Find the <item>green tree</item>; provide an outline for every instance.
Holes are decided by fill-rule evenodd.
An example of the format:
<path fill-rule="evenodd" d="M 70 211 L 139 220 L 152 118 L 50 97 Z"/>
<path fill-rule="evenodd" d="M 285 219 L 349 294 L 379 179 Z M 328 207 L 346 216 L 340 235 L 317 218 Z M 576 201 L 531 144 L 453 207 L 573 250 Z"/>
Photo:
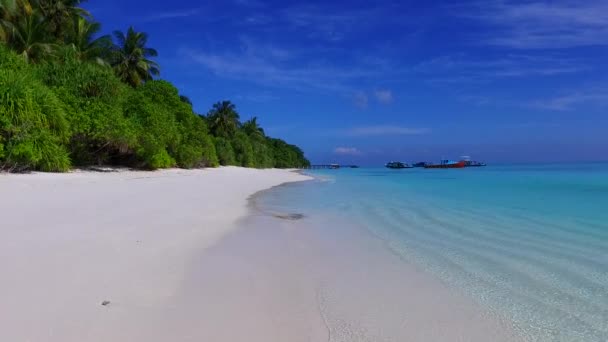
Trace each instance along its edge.
<path fill-rule="evenodd" d="M 229 165 L 236 165 L 236 159 L 235 155 L 234 150 L 229 140 L 222 137 L 215 137 L 215 147 L 217 155 L 220 165 L 226 166 Z"/>
<path fill-rule="evenodd" d="M 208 113 L 207 118 L 212 134 L 217 137 L 232 138 L 236 132 L 240 124 L 239 120 L 240 118 L 235 105 L 229 101 L 222 101 L 214 104 L 210 112 Z"/>
<path fill-rule="evenodd" d="M 189 104 L 192 108 L 193 104 L 189 97 L 182 95 L 180 95 L 180 100 L 184 103 L 188 104 L 188 106 Z"/>
<path fill-rule="evenodd" d="M 274 160 L 275 164 L 274 166 L 278 168 L 300 168 L 305 167 L 310 165 L 310 162 L 306 159 L 302 150 L 297 146 L 288 144 L 284 141 L 280 139 L 268 138 L 268 142 L 271 147 L 273 151 Z"/>
<path fill-rule="evenodd" d="M 114 163 L 126 164 L 130 162 L 138 143 L 139 127 L 131 120 L 125 117 L 124 108 L 133 89 L 119 80 L 110 68 L 100 66 L 95 63 L 83 62 L 77 58 L 76 53 L 72 48 L 67 47 L 59 51 L 57 58 L 52 61 L 37 65 L 38 74 L 44 83 L 52 89 L 62 100 L 66 108 L 66 116 L 71 126 L 71 136 L 69 146 L 71 156 L 75 165 L 84 165 Z"/>
<path fill-rule="evenodd" d="M 58 41 L 62 41 L 65 35 L 72 31 L 72 27 L 75 23 L 75 19 L 89 17 L 90 13 L 78 6 L 85 1 L 77 0 L 32 0 L 32 5 L 38 8 L 45 20 L 48 34 Z"/>
<path fill-rule="evenodd" d="M 261 139 L 265 138 L 265 134 L 263 128 L 259 125 L 257 121 L 257 117 L 254 117 L 249 120 L 245 121 L 242 125 L 242 130 L 249 136 L 254 139 Z"/>
<path fill-rule="evenodd" d="M 0 45 L 0 168 L 19 171 L 26 170 L 59 171 L 67 171 L 70 166 L 70 160 L 64 145 L 69 135 L 69 126 L 65 118 L 65 113 L 63 104 L 53 92 L 36 79 L 35 73 L 28 67 L 23 59 L 19 58 Z"/>
<path fill-rule="evenodd" d="M 267 141 L 265 133 L 263 129 L 259 124 L 256 117 L 253 117 L 242 124 L 241 130 L 248 136 L 252 147 L 254 165 L 259 168 L 267 168 L 274 167 L 274 157 L 271 149 Z"/>
<path fill-rule="evenodd" d="M 159 66 L 153 59 L 158 53 L 147 45 L 149 36 L 130 27 L 125 33 L 114 32 L 115 40 L 99 34 L 101 25 L 79 6 L 86 0 L 0 0 L 0 169 L 64 171 L 72 165 L 115 164 L 155 169 L 176 166 L 186 168 L 231 165 L 250 167 L 300 167 L 309 163 L 300 149 L 281 140 L 267 137 L 255 117 L 241 124 L 235 105 L 229 101 L 217 102 L 205 117 L 193 113 L 192 102 L 167 81 L 153 80 L 159 73 Z"/>
<path fill-rule="evenodd" d="M 130 27 L 126 34 L 120 31 L 115 31 L 114 35 L 117 42 L 113 50 L 111 59 L 111 63 L 118 77 L 126 83 L 134 87 L 137 87 L 145 82 L 153 79 L 153 76 L 158 76 L 160 73 L 159 65 L 149 58 L 157 57 L 158 53 L 155 49 L 147 47 L 148 35 L 143 32 L 136 32 L 133 27 Z"/>
<path fill-rule="evenodd" d="M 108 65 L 107 61 L 112 45 L 111 37 L 108 35 L 104 35 L 96 38 L 96 37 L 101 29 L 101 24 L 96 22 L 92 22 L 80 17 L 74 17 L 73 22 L 69 36 L 67 38 L 67 42 L 72 49 L 76 52 L 77 58 L 83 61 L 95 62 L 101 65 Z"/>
<path fill-rule="evenodd" d="M 16 52 L 24 57 L 26 61 L 36 62 L 49 58 L 56 46 L 49 38 L 47 29 L 45 19 L 38 10 L 34 9 L 29 10 L 27 8 L 24 13 L 15 15 L 8 26 L 9 37 L 7 37 L 8 45 Z"/>
<path fill-rule="evenodd" d="M 186 103 L 180 98 L 178 90 L 174 86 L 168 82 L 160 80 L 157 80 L 148 82 L 138 89 L 142 90 L 146 97 L 154 103 L 157 112 L 165 112 L 172 119 L 166 121 L 166 126 L 163 131 L 170 131 L 175 127 L 176 132 L 174 137 L 166 140 L 166 147 L 169 155 L 174 158 L 178 166 L 184 168 L 191 168 L 205 166 L 218 166 L 218 161 L 215 151 L 215 147 L 209 135 L 205 122 L 197 115 L 193 113 L 191 105 Z"/>
<path fill-rule="evenodd" d="M 251 142 L 249 138 L 245 133 L 241 131 L 237 131 L 231 142 L 234 152 L 236 165 L 246 167 L 255 167 L 255 164 L 253 148 Z"/>

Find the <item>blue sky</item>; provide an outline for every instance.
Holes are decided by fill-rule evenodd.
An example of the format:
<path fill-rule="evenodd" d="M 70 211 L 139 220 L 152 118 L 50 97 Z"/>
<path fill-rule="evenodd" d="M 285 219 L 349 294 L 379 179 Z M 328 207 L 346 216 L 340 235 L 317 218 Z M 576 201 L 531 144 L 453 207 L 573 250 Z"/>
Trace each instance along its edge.
<path fill-rule="evenodd" d="M 150 46 L 158 50 L 162 77 L 172 82 L 193 101 L 198 112 L 203 114 L 218 100 L 229 99 L 236 103 L 242 118 L 257 116 L 269 135 L 283 138 L 302 147 L 313 162 L 345 162 L 366 165 L 379 164 L 389 160 L 435 160 L 466 155 L 489 162 L 608 160 L 608 1 L 510 1 L 496 0 L 474 1 L 309 1 L 303 2 L 247 0 L 204 1 L 186 0 L 175 2 L 156 0 L 90 0 L 85 6 L 103 26 L 104 31 L 125 30 L 131 25 L 150 34 Z"/>

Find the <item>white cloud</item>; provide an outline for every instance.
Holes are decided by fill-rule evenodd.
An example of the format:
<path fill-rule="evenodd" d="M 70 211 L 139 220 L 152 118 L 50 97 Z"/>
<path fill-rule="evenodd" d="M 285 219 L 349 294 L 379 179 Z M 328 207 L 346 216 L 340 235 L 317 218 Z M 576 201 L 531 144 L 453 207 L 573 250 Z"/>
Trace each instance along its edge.
<path fill-rule="evenodd" d="M 362 9 L 350 9 L 337 7 L 328 3 L 329 4 L 321 6 L 308 4 L 292 6 L 280 11 L 279 16 L 285 23 L 294 28 L 305 31 L 308 37 L 316 40 L 320 39 L 332 42 L 338 42 L 357 31 L 365 28 L 381 19 L 384 11 L 381 7 L 370 7 Z"/>
<path fill-rule="evenodd" d="M 368 136 L 391 135 L 420 135 L 430 133 L 430 130 L 427 128 L 415 128 L 392 125 L 379 125 L 375 126 L 367 126 L 357 127 L 349 129 L 344 133 L 349 136 Z"/>
<path fill-rule="evenodd" d="M 377 101 L 382 104 L 388 104 L 392 102 L 393 100 L 393 95 L 391 90 L 376 90 L 374 93 L 375 96 Z"/>
<path fill-rule="evenodd" d="M 439 80 L 459 80 L 467 82 L 480 82 L 498 78 L 508 78 L 538 76 L 550 76 L 574 73 L 585 71 L 590 69 L 584 61 L 558 55 L 545 54 L 540 56 L 521 54 L 510 54 L 497 58 L 480 59 L 465 54 L 437 57 L 418 64 L 413 70 L 419 73 L 441 75 Z"/>
<path fill-rule="evenodd" d="M 481 41 L 487 44 L 526 49 L 547 48 L 567 48 L 580 46 L 601 45 L 608 45 L 608 1 L 576 1 L 572 0 L 552 1 L 529 1 L 517 3 L 503 0 L 478 1 L 470 5 L 460 6 L 459 11 L 463 17 L 471 18 L 495 27 L 497 32 L 489 31 L 481 36 Z"/>
<path fill-rule="evenodd" d="M 583 91 L 579 91 L 547 99 L 535 101 L 530 104 L 531 107 L 549 110 L 562 111 L 566 111 L 575 109 L 577 105 L 589 104 L 602 105 L 608 105 L 608 89 L 588 89 Z"/>
<path fill-rule="evenodd" d="M 238 94 L 233 96 L 236 100 L 262 103 L 267 102 L 274 101 L 279 99 L 279 97 L 271 93 L 250 93 L 246 94 Z"/>
<path fill-rule="evenodd" d="M 390 69 L 373 68 L 364 63 L 354 65 L 323 64 L 313 60 L 301 62 L 308 59 L 301 55 L 295 50 L 289 50 L 263 44 L 246 39 L 242 39 L 242 45 L 231 51 L 216 52 L 204 51 L 186 48 L 181 48 L 178 52 L 182 57 L 203 67 L 219 77 L 248 81 L 269 86 L 285 86 L 293 89 L 306 90 L 312 89 L 352 93 L 351 84 L 355 81 L 376 78 L 385 74 Z"/>
<path fill-rule="evenodd" d="M 349 155 L 351 156 L 360 155 L 361 153 L 357 148 L 353 147 L 336 147 L 334 150 L 334 154 L 341 155 Z"/>
<path fill-rule="evenodd" d="M 200 14 L 200 8 L 194 8 L 192 9 L 188 9 L 172 11 L 167 11 L 155 13 L 145 16 L 142 21 L 147 22 L 151 22 L 172 19 L 184 18 L 194 16 Z"/>

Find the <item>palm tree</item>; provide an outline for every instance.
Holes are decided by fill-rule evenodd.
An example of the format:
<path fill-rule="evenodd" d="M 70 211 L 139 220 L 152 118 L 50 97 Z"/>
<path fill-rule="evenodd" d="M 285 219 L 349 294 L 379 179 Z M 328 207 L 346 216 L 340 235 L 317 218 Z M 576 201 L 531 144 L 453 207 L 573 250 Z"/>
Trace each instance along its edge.
<path fill-rule="evenodd" d="M 233 137 L 239 125 L 239 121 L 240 117 L 234 104 L 229 101 L 222 101 L 214 104 L 212 109 L 207 116 L 209 126 L 213 135 L 220 137 Z"/>
<path fill-rule="evenodd" d="M 101 29 L 101 24 L 96 22 L 91 22 L 82 17 L 73 17 L 72 31 L 67 40 L 76 53 L 78 58 L 83 61 L 95 62 L 102 65 L 108 65 L 107 59 L 112 46 L 111 36 L 105 35 L 98 38 L 94 38 Z"/>
<path fill-rule="evenodd" d="M 259 125 L 257 121 L 257 117 L 253 117 L 242 124 L 242 129 L 246 134 L 252 138 L 262 140 L 265 138 L 265 134 L 263 128 Z"/>
<path fill-rule="evenodd" d="M 145 32 L 137 32 L 130 26 L 126 35 L 120 31 L 113 32 L 117 42 L 114 48 L 112 59 L 112 65 L 117 75 L 125 82 L 135 87 L 147 81 L 160 74 L 159 65 L 148 58 L 158 56 L 157 50 L 146 47 L 148 36 Z"/>
<path fill-rule="evenodd" d="M 45 25 L 45 19 L 37 10 L 26 10 L 23 15 L 18 15 L 12 19 L 10 26 L 10 36 L 8 39 L 9 46 L 18 53 L 22 55 L 26 60 L 35 62 L 45 58 L 52 53 L 57 45 L 49 41 L 48 32 Z"/>
<path fill-rule="evenodd" d="M 74 19 L 79 18 L 90 17 L 90 13 L 82 8 L 78 7 L 84 1 L 80 0 L 32 0 L 32 2 L 40 11 L 46 19 L 48 32 L 51 36 L 58 40 L 62 40 L 67 32 L 72 31 L 70 26 L 74 24 Z"/>

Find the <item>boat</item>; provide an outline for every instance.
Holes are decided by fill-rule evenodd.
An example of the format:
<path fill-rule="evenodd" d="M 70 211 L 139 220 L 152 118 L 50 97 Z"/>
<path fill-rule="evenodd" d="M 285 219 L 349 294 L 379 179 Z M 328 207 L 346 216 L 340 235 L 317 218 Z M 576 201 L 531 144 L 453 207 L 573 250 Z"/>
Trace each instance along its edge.
<path fill-rule="evenodd" d="M 329 169 L 340 169 L 340 165 L 338 164 L 330 164 L 329 167 Z"/>
<path fill-rule="evenodd" d="M 411 166 L 405 163 L 393 161 L 390 161 L 392 162 L 388 162 L 385 166 L 388 168 L 393 169 L 400 169 L 413 168 L 413 166 Z"/>
<path fill-rule="evenodd" d="M 465 162 L 465 167 L 479 167 L 486 166 L 486 163 L 483 162 L 473 161 L 470 156 L 463 156 L 462 155 L 461 160 Z"/>
<path fill-rule="evenodd" d="M 487 166 L 487 164 L 483 162 L 473 161 L 468 160 L 470 161 L 465 161 L 465 167 L 480 167 Z"/>
<path fill-rule="evenodd" d="M 416 167 L 424 167 L 429 163 L 425 162 L 418 162 L 416 163 L 415 163 L 411 166 Z"/>
<path fill-rule="evenodd" d="M 464 168 L 466 163 L 465 161 L 457 161 L 445 160 L 441 160 L 439 164 L 427 164 L 423 167 L 429 169 L 439 169 L 458 168 Z"/>

